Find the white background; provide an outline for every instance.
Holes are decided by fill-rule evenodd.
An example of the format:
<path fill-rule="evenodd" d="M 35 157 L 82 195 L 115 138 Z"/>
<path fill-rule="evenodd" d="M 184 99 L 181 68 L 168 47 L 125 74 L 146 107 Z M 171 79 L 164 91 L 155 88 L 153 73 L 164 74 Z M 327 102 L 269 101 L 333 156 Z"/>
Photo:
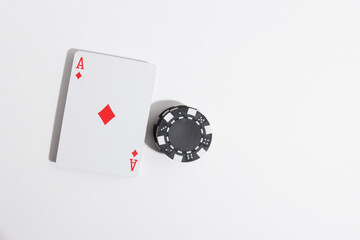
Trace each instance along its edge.
<path fill-rule="evenodd" d="M 0 240 L 47 239 L 238 239 L 360 239 L 360 150 L 359 103 L 360 71 L 360 2 L 356 0 L 240 1 L 75 1 L 34 1 L 1 0 L 0 5 L 0 147 Z M 212 123 L 214 134 L 211 149 L 201 160 L 188 164 L 179 164 L 146 146 L 139 178 L 132 179 L 61 168 L 48 160 L 51 137 L 66 54 L 69 48 L 78 48 L 145 60 L 157 65 L 158 73 L 152 102 L 166 99 L 178 101 L 200 109 Z"/>

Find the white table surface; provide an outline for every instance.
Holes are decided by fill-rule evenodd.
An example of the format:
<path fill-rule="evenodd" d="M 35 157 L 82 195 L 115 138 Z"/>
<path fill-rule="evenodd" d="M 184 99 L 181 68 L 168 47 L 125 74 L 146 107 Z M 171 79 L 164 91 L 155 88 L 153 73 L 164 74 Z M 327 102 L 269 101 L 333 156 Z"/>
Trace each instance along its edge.
<path fill-rule="evenodd" d="M 360 239 L 360 123 L 359 106 L 360 98 L 360 2 L 356 0 L 240 1 L 73 1 L 34 1 L 2 0 L 0 4 L 0 135 L 0 240 L 107 239 L 274 239 L 278 240 L 299 239 Z M 48 160 L 51 138 L 66 53 L 69 48 L 77 48 L 146 60 L 157 65 L 158 73 L 152 102 L 168 100 L 177 101 L 200 109 L 212 123 L 214 134 L 211 149 L 201 160 L 188 164 L 175 163 L 146 145 L 139 177 L 132 179 L 61 168 Z"/>

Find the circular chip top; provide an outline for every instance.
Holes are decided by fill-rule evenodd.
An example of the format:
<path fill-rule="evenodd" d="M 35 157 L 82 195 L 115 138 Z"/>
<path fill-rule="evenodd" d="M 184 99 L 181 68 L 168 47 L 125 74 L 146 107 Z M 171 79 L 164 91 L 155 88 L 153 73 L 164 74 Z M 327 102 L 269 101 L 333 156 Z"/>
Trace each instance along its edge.
<path fill-rule="evenodd" d="M 158 122 L 154 125 L 154 136 L 156 144 L 160 151 L 161 151 L 174 160 L 180 162 L 190 162 L 199 159 L 208 149 L 211 143 L 212 135 L 210 124 L 203 114 L 200 113 L 197 109 L 182 105 L 178 106 L 170 107 L 160 114 Z"/>

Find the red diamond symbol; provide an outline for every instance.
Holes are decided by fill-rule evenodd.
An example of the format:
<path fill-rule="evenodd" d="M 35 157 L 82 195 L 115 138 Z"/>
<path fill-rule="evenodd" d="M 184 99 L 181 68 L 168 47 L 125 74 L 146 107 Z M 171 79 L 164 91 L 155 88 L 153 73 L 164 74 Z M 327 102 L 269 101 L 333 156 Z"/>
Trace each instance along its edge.
<path fill-rule="evenodd" d="M 78 79 L 82 76 L 80 72 L 79 71 L 76 75 L 76 76 Z"/>
<path fill-rule="evenodd" d="M 134 157 L 138 154 L 136 150 L 135 149 L 132 153 L 132 154 Z"/>
<path fill-rule="evenodd" d="M 105 126 L 110 120 L 112 120 L 115 116 L 112 110 L 109 105 L 110 104 L 106 105 L 104 109 L 101 110 L 98 114 L 102 120 Z"/>

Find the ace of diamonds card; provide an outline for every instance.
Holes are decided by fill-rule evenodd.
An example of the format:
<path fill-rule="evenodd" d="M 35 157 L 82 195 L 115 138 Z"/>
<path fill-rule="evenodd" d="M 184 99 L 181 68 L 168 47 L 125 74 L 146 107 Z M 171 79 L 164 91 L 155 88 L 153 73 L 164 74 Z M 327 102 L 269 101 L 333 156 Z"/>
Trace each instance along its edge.
<path fill-rule="evenodd" d="M 136 176 L 139 169 L 147 124 L 156 69 L 154 65 L 145 62 L 107 55 L 83 51 L 77 51 L 74 55 L 69 84 L 57 154 L 56 163 L 64 166 L 87 170 L 124 176 Z"/>

